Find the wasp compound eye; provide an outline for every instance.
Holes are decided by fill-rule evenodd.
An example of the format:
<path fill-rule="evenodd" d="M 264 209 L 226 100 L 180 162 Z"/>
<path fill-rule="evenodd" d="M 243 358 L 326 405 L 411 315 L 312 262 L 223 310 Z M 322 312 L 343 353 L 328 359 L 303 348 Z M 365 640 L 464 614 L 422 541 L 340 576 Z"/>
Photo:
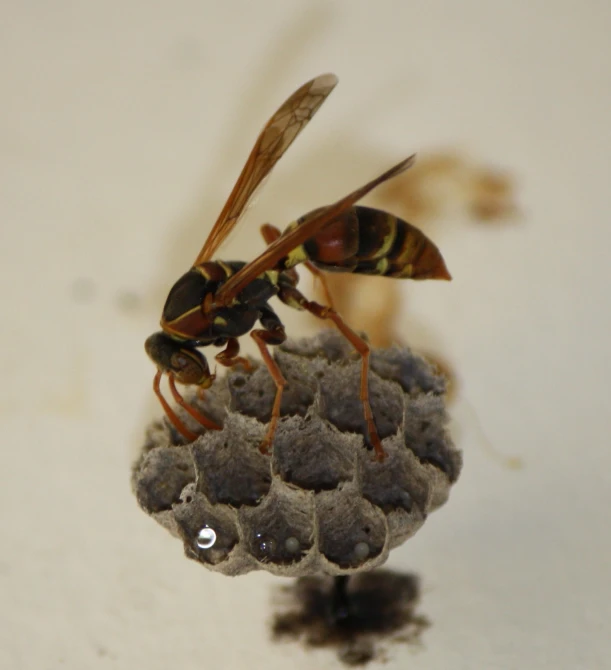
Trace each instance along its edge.
<path fill-rule="evenodd" d="M 202 385 L 210 377 L 209 368 L 206 360 L 202 354 L 194 349 L 183 348 L 171 355 L 171 369 L 177 381 L 184 384 L 189 384 Z"/>
<path fill-rule="evenodd" d="M 205 357 L 196 349 L 186 346 L 184 342 L 175 339 L 163 332 L 159 332 L 150 336 L 145 343 L 145 351 L 161 371 L 172 374 L 179 383 L 201 385 L 210 378 L 209 368 Z"/>
<path fill-rule="evenodd" d="M 387 457 L 380 463 L 365 440 L 360 396 L 360 363 L 341 334 L 328 330 L 313 338 L 286 342 L 275 350 L 275 361 L 287 381 L 277 429 L 269 455 L 258 450 L 271 416 L 276 387 L 266 366 L 244 369 L 235 368 L 211 386 L 202 400 L 195 391 L 188 402 L 218 420 L 223 430 L 206 431 L 190 444 L 184 444 L 169 423 L 158 422 L 150 428 L 144 449 L 133 469 L 132 486 L 141 507 L 182 541 L 186 555 L 209 569 L 233 576 L 260 569 L 282 576 L 345 575 L 378 567 L 386 561 L 390 551 L 408 539 L 423 525 L 429 513 L 445 503 L 463 462 L 446 429 L 445 380 L 429 364 L 406 348 L 372 349 L 369 381 L 372 408 Z"/>

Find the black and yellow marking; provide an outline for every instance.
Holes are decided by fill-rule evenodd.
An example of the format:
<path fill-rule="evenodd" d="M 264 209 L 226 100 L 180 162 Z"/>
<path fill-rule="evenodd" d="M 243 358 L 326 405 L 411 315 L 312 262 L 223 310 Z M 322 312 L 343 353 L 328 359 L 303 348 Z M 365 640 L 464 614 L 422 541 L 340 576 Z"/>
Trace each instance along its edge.
<path fill-rule="evenodd" d="M 398 278 L 449 278 L 439 251 L 432 241 L 418 229 L 405 221 L 385 212 L 368 207 L 356 206 L 347 211 L 302 245 L 291 251 L 284 260 L 283 267 L 288 268 L 309 260 L 322 270 L 333 272 L 349 272 Z M 315 210 L 291 225 L 289 229 L 306 221 L 319 210 Z"/>

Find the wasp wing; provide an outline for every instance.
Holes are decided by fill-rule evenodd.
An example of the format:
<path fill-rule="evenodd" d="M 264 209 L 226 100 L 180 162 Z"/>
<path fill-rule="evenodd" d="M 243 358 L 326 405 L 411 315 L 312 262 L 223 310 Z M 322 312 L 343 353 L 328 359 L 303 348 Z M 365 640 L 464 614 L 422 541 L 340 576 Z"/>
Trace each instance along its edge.
<path fill-rule="evenodd" d="M 311 119 L 339 81 L 334 74 L 324 74 L 306 83 L 289 97 L 270 119 L 260 134 L 236 183 L 220 215 L 212 229 L 202 249 L 195 260 L 194 266 L 210 259 L 239 220 L 254 192 L 298 135 Z"/>
<path fill-rule="evenodd" d="M 260 255 L 228 279 L 219 289 L 215 297 L 216 305 L 228 305 L 248 283 L 264 272 L 273 268 L 292 250 L 302 244 L 335 219 L 380 184 L 400 174 L 412 166 L 415 160 L 415 154 L 399 163 L 379 176 L 335 203 L 322 209 L 311 219 L 296 227 L 280 237 L 274 242 Z"/>

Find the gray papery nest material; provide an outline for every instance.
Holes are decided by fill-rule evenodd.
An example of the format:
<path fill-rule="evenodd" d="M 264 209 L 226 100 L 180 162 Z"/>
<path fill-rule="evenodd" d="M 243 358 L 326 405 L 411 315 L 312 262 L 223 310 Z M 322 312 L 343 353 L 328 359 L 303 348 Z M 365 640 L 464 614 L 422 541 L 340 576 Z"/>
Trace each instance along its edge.
<path fill-rule="evenodd" d="M 369 384 L 372 410 L 388 458 L 378 463 L 364 440 L 363 408 L 359 399 L 360 359 L 337 331 L 326 331 L 315 337 L 287 343 L 275 350 L 275 358 L 288 382 L 283 395 L 281 418 L 270 455 L 261 454 L 258 447 L 264 438 L 276 388 L 263 363 L 248 372 L 239 367 L 215 382 L 201 402 L 195 394 L 189 400 L 225 427 L 206 433 L 189 445 L 164 420 L 150 427 L 145 444 L 133 470 L 132 485 L 141 508 L 183 542 L 186 555 L 214 571 L 233 576 L 262 568 L 276 575 L 296 577 L 324 573 L 338 576 L 371 569 L 385 563 L 390 550 L 406 541 L 420 528 L 429 513 L 445 503 L 462 466 L 461 455 L 448 435 L 444 380 L 425 360 L 400 347 L 372 351 Z M 181 415 L 184 421 L 196 429 L 188 417 Z"/>

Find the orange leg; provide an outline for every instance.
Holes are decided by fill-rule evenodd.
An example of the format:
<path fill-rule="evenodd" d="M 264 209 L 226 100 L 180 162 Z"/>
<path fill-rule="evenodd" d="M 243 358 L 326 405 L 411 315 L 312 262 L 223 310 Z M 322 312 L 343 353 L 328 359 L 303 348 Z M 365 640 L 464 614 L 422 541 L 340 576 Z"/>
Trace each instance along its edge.
<path fill-rule="evenodd" d="M 259 229 L 267 245 L 271 244 L 281 236 L 281 231 L 270 224 L 265 224 Z M 291 278 L 292 282 L 296 285 L 298 283 L 299 277 L 297 271 L 293 268 L 283 271 L 284 274 Z"/>
<path fill-rule="evenodd" d="M 360 398 L 363 405 L 364 415 L 367 427 L 368 436 L 373 446 L 378 460 L 382 461 L 386 456 L 378 434 L 369 400 L 368 380 L 370 348 L 367 342 L 348 326 L 341 317 L 333 308 L 324 306 L 312 301 L 307 300 L 296 288 L 283 288 L 277 296 L 288 305 L 297 304 L 318 318 L 331 320 L 352 345 L 360 355 L 362 363 L 361 370 Z"/>
<path fill-rule="evenodd" d="M 287 383 L 280 369 L 268 350 L 267 345 L 278 345 L 285 341 L 286 335 L 283 327 L 279 319 L 268 306 L 260 320 L 266 330 L 255 330 L 250 333 L 257 345 L 272 377 L 276 385 L 276 394 L 267 433 L 260 447 L 261 453 L 266 453 L 270 450 L 280 415 L 281 403 L 283 390 Z"/>
<path fill-rule="evenodd" d="M 239 364 L 243 365 L 243 366 L 247 372 L 251 371 L 253 367 L 250 361 L 247 359 L 238 355 L 240 347 L 237 338 L 229 338 L 226 348 L 215 356 L 217 362 L 226 367 L 232 367 Z"/>
<path fill-rule="evenodd" d="M 306 261 L 304 264 L 308 269 L 321 284 L 327 305 L 332 309 L 334 309 L 334 305 L 330 290 L 324 272 L 317 267 L 312 263 L 310 261 Z"/>
<path fill-rule="evenodd" d="M 169 373 L 169 387 L 174 399 L 188 414 L 205 428 L 215 430 L 220 430 L 222 426 L 220 426 L 188 404 L 180 394 L 175 385 L 175 381 L 173 375 Z"/>
<path fill-rule="evenodd" d="M 178 417 L 162 395 L 160 388 L 160 382 L 162 375 L 162 371 L 158 371 L 154 378 L 153 387 L 154 391 L 158 398 L 168 418 L 176 429 L 184 438 L 190 442 L 194 441 L 197 437 L 197 435 L 188 429 Z"/>
<path fill-rule="evenodd" d="M 320 281 L 325 297 L 325 299 L 329 307 L 333 308 L 333 301 L 329 287 L 324 272 L 319 269 L 311 261 L 305 261 L 303 264 L 314 276 L 316 280 Z M 272 243 L 282 235 L 281 231 L 275 227 L 269 224 L 264 224 L 261 228 L 261 232 L 264 239 L 268 245 Z M 285 270 L 285 273 L 289 273 L 293 276 L 296 285 L 298 279 L 298 275 L 294 269 Z"/>
<path fill-rule="evenodd" d="M 269 245 L 279 238 L 282 234 L 280 230 L 274 226 L 270 224 L 265 224 L 261 226 L 260 231 L 267 245 Z"/>

